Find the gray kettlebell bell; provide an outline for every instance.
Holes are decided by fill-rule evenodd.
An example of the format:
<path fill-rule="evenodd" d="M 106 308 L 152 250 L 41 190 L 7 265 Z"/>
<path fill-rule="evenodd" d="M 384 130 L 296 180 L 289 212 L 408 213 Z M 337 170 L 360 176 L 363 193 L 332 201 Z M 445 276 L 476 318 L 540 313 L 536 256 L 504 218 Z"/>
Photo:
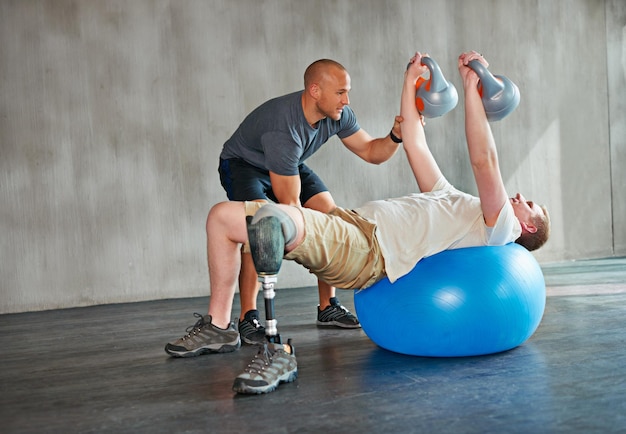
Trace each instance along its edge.
<path fill-rule="evenodd" d="M 427 67 L 430 73 L 430 78 L 427 80 L 420 77 L 416 83 L 416 106 L 421 114 L 428 118 L 432 118 L 441 116 L 453 109 L 457 105 L 458 99 L 458 94 L 454 85 L 445 79 L 439 66 L 431 57 L 421 57 L 421 64 Z"/>
<path fill-rule="evenodd" d="M 510 80 L 506 77 L 501 75 L 494 75 L 481 63 L 477 60 L 473 60 L 469 62 L 468 66 L 477 73 L 480 79 L 478 86 L 487 117 L 488 121 L 498 121 L 507 116 L 516 109 L 520 101 L 520 93 L 518 87 Z"/>

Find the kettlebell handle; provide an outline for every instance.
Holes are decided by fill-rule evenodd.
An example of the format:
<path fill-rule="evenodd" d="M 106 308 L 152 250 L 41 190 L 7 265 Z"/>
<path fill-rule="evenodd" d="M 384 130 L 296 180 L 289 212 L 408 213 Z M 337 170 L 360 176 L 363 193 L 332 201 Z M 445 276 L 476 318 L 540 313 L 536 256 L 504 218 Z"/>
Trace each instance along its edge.
<path fill-rule="evenodd" d="M 488 121 L 497 121 L 502 119 L 515 110 L 520 101 L 520 95 L 518 87 L 511 80 L 504 76 L 500 75 L 494 75 L 489 71 L 487 67 L 477 60 L 472 60 L 467 64 L 471 69 L 475 71 L 479 78 L 478 88 Z"/>
<path fill-rule="evenodd" d="M 438 64 L 431 57 L 421 57 L 421 64 L 425 66 L 429 69 L 430 75 L 429 80 L 419 77 L 416 83 L 416 104 L 418 111 L 426 117 L 431 118 L 441 116 L 454 108 L 458 101 L 458 95 L 455 86 L 446 80 Z"/>
<path fill-rule="evenodd" d="M 471 60 L 468 65 L 470 68 L 476 72 L 480 79 L 479 87 L 482 87 L 482 95 L 487 98 L 491 98 L 500 92 L 504 89 L 504 85 L 501 80 L 499 80 L 489 71 L 487 67 L 477 60 Z"/>
<path fill-rule="evenodd" d="M 430 73 L 430 92 L 439 92 L 445 89 L 448 85 L 439 66 L 432 58 L 428 57 L 421 57 L 421 63 L 429 69 Z"/>
<path fill-rule="evenodd" d="M 430 57 L 426 56 L 421 58 L 421 64 L 425 66 L 429 69 L 430 77 L 428 81 L 430 81 L 430 85 L 429 87 L 430 91 L 438 92 L 446 88 L 448 85 L 447 81 L 443 78 L 443 74 L 440 68 L 436 62 Z M 407 71 L 411 64 L 411 63 L 407 63 Z"/>

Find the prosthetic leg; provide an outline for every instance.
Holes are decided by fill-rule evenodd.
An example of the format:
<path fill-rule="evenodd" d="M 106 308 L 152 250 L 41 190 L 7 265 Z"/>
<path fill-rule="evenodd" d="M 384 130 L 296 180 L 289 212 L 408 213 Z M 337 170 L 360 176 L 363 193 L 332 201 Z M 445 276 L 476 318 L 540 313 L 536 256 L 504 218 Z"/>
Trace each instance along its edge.
<path fill-rule="evenodd" d="M 267 342 L 262 345 L 252 361 L 236 379 L 233 385 L 233 390 L 238 393 L 247 394 L 254 394 L 267 393 L 276 389 L 280 383 L 288 383 L 294 381 L 297 377 L 297 363 L 294 349 L 289 338 L 287 344 L 282 344 L 277 328 L 277 322 L 274 316 L 274 300 L 275 294 L 274 287 L 282 261 L 286 245 L 296 237 L 297 233 L 295 224 L 288 214 L 275 205 L 270 204 L 264 206 L 252 217 L 247 218 L 247 229 L 253 261 L 261 283 L 265 302 L 266 332 Z"/>
<path fill-rule="evenodd" d="M 255 218 L 253 224 L 253 217 L 247 217 L 247 228 L 252 257 L 262 288 L 265 305 L 266 331 L 266 337 L 270 343 L 282 343 L 278 333 L 274 310 L 275 285 L 277 281 L 277 275 L 281 267 L 285 246 L 285 238 L 280 219 L 272 214 L 259 218 Z M 272 206 L 268 205 L 263 208 Z"/>

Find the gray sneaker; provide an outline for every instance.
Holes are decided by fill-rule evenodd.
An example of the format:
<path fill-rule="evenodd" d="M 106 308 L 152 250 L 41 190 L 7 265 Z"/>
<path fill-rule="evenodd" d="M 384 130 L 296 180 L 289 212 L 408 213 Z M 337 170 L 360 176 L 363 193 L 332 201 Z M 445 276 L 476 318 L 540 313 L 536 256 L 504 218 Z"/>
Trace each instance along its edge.
<path fill-rule="evenodd" d="M 235 380 L 233 386 L 234 391 L 241 394 L 257 394 L 268 393 L 274 391 L 280 383 L 284 383 L 293 382 L 297 377 L 297 364 L 294 347 L 291 344 L 291 340 L 289 340 L 287 345 L 290 349 L 290 353 L 286 353 L 284 344 L 266 343 L 260 346 L 260 350 L 255 356 L 252 361 L 246 368 Z"/>
<path fill-rule="evenodd" d="M 330 297 L 330 305 L 323 310 L 318 309 L 317 326 L 331 326 L 343 328 L 361 328 L 360 322 L 349 310 L 342 306 L 336 297 Z"/>
<path fill-rule="evenodd" d="M 238 349 L 241 345 L 239 333 L 233 323 L 229 324 L 229 328 L 226 330 L 221 329 L 211 324 L 212 319 L 210 315 L 203 316 L 197 313 L 193 313 L 195 317 L 199 318 L 195 325 L 186 328 L 187 334 L 181 338 L 166 345 L 164 350 L 170 355 L 176 357 L 193 357 L 208 353 L 221 353 L 232 352 Z"/>

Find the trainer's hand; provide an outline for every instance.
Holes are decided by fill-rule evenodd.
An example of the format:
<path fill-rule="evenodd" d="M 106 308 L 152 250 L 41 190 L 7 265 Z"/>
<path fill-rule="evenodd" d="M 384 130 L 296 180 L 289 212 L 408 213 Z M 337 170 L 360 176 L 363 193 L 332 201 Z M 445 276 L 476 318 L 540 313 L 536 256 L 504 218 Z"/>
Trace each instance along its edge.
<path fill-rule="evenodd" d="M 404 121 L 403 117 L 399 116 L 395 116 L 394 123 L 392 129 L 393 134 L 397 137 L 401 139 L 402 139 L 401 129 L 400 124 Z"/>

